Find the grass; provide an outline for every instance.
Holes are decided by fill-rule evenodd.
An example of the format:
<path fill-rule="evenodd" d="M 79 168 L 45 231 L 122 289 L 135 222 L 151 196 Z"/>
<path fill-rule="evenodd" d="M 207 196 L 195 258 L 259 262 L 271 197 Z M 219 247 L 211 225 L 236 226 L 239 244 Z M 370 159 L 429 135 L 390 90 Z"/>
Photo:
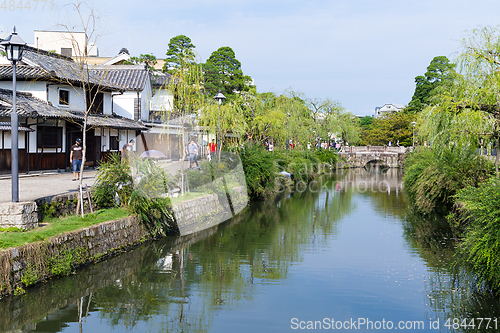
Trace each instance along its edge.
<path fill-rule="evenodd" d="M 62 218 L 47 218 L 42 223 L 46 224 L 45 226 L 24 232 L 0 231 L 0 249 L 6 249 L 12 247 L 18 247 L 27 244 L 45 240 L 55 236 L 104 222 L 111 221 L 124 218 L 130 215 L 129 210 L 122 208 L 114 208 L 100 210 L 92 214 L 88 214 L 83 218 L 80 216 L 70 216 Z"/>

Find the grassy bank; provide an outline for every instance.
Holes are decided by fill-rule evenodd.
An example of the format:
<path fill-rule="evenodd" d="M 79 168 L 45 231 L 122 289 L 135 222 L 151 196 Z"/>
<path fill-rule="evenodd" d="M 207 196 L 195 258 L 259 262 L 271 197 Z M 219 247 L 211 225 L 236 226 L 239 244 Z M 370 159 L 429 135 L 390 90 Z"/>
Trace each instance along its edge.
<path fill-rule="evenodd" d="M 124 218 L 131 214 L 128 210 L 121 208 L 114 208 L 110 209 L 102 209 L 92 214 L 87 214 L 83 219 L 79 216 L 69 216 L 62 218 L 56 217 L 48 218 L 41 222 L 42 226 L 38 228 L 27 231 L 20 229 L 14 229 L 12 228 L 0 230 L 0 249 L 4 249 L 12 247 L 18 247 L 23 245 L 45 240 L 52 237 L 100 223 Z"/>

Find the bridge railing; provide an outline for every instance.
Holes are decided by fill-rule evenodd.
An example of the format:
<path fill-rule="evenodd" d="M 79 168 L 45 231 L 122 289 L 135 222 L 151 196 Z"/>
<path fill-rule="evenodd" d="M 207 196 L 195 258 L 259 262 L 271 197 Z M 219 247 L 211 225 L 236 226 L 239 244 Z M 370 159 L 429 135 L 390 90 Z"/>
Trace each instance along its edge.
<path fill-rule="evenodd" d="M 402 146 L 398 147 L 397 146 L 393 147 L 385 146 L 344 146 L 341 151 L 341 153 L 360 153 L 369 152 L 390 153 L 398 153 L 402 154 L 406 153 L 407 149 L 407 148 Z"/>

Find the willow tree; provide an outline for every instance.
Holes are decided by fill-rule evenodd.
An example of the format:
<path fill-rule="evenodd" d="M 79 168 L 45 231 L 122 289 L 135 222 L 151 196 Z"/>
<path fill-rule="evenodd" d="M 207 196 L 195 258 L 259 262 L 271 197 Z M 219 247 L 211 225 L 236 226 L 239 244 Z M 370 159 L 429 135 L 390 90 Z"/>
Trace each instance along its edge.
<path fill-rule="evenodd" d="M 283 130 L 283 125 L 285 122 L 286 113 L 278 107 L 277 109 L 277 97 L 273 92 L 257 93 L 255 89 L 250 90 L 252 91 L 240 93 L 239 99 L 234 102 L 240 103 L 246 124 L 246 134 L 247 139 L 262 144 L 269 140 L 275 143 L 275 139 L 281 135 L 279 133 Z"/>
<path fill-rule="evenodd" d="M 206 105 L 206 98 L 202 91 L 202 72 L 201 65 L 195 62 L 183 61 L 179 67 L 175 67 L 172 71 L 172 76 L 169 81 L 167 88 L 173 95 L 173 108 L 168 116 L 168 120 L 175 117 L 181 124 L 181 135 L 180 139 L 181 145 L 181 188 L 182 194 L 184 194 L 184 160 L 186 156 L 186 126 L 193 127 L 193 120 L 200 109 Z"/>
<path fill-rule="evenodd" d="M 421 132 L 431 141 L 434 148 L 439 152 L 448 149 L 455 149 L 458 153 L 467 150 L 472 151 L 491 141 L 496 143 L 498 149 L 500 140 L 500 31 L 496 28 L 487 27 L 473 30 L 468 37 L 463 39 L 463 51 L 457 59 L 459 72 L 455 76 L 453 84 L 442 88 L 436 99 L 436 106 L 427 108 L 422 115 Z M 499 157 L 497 153 L 495 164 L 496 172 L 498 177 L 498 165 Z"/>
<path fill-rule="evenodd" d="M 233 141 L 232 143 L 239 146 L 242 143 L 243 137 L 246 132 L 246 124 L 241 107 L 241 106 L 236 103 L 230 102 L 223 105 L 219 105 L 214 101 L 201 108 L 199 114 L 200 124 L 201 124 L 209 128 L 211 132 L 216 133 L 219 137 L 218 154 L 220 159 L 222 149 L 229 144 L 228 140 L 230 136 Z"/>
<path fill-rule="evenodd" d="M 329 99 L 314 99 L 308 101 L 312 114 L 314 129 L 318 137 L 331 139 L 333 136 L 342 138 L 345 143 L 351 142 L 352 144 L 356 144 L 359 142 L 361 129 L 360 122 L 358 118 L 350 112 L 345 110 L 342 106 L 340 102 Z"/>

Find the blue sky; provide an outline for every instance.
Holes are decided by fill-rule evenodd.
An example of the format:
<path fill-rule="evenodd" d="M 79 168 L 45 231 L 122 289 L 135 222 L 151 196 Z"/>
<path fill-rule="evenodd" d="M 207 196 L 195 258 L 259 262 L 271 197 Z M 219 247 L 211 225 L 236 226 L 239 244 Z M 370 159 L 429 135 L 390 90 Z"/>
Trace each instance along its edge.
<path fill-rule="evenodd" d="M 87 3 L 99 13 L 100 21 L 97 44 L 102 56 L 115 56 L 122 47 L 128 47 L 132 56 L 150 52 L 160 59 L 165 56 L 170 38 L 180 34 L 190 36 L 202 63 L 219 47 L 226 46 L 233 48 L 245 74 L 253 78 L 259 92 L 271 91 L 280 93 L 290 88 L 304 93 L 306 97 L 337 100 L 347 109 L 356 114 L 371 115 L 376 107 L 386 103 L 407 104 L 413 95 L 415 76 L 423 74 L 434 56 L 443 55 L 453 60 L 461 49 L 461 41 L 471 29 L 500 24 L 500 1 L 496 0 L 329 0 L 211 0 L 153 1 L 107 0 Z M 21 37 L 28 43 L 33 43 L 33 30 L 48 30 L 57 28 L 56 24 L 71 22 L 72 14 L 66 1 L 53 0 L 53 10 L 49 3 L 44 10 L 32 10 L 26 10 L 0 8 L 0 24 L 7 33 L 15 24 Z"/>

